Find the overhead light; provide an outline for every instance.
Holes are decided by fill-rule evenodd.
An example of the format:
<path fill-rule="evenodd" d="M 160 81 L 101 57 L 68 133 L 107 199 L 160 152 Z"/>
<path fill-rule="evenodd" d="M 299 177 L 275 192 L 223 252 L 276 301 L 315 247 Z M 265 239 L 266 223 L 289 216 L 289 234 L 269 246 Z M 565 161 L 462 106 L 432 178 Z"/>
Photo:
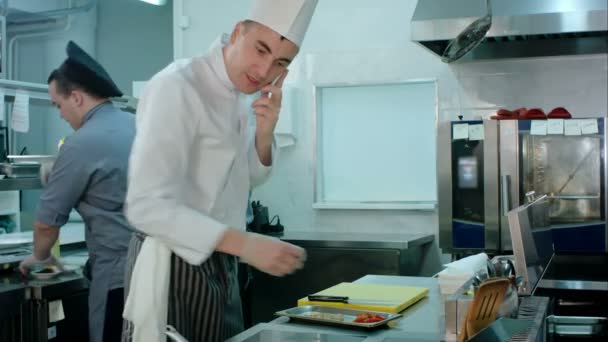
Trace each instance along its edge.
<path fill-rule="evenodd" d="M 166 4 L 167 0 L 139 0 L 141 1 L 155 5 L 161 6 Z"/>

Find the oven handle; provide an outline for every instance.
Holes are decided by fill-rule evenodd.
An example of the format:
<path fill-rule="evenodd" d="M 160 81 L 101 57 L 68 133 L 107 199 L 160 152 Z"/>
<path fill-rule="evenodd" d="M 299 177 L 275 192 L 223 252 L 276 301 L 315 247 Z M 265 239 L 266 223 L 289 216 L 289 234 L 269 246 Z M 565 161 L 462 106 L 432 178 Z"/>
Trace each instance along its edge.
<path fill-rule="evenodd" d="M 582 302 L 572 301 L 560 299 L 558 301 L 558 306 L 592 306 L 596 304 L 597 303 L 591 302 Z"/>
<path fill-rule="evenodd" d="M 511 204 L 510 191 L 509 192 L 510 187 L 511 179 L 510 175 L 504 175 L 502 176 L 501 177 L 501 190 L 502 216 L 506 216 L 510 210 L 510 202 Z"/>

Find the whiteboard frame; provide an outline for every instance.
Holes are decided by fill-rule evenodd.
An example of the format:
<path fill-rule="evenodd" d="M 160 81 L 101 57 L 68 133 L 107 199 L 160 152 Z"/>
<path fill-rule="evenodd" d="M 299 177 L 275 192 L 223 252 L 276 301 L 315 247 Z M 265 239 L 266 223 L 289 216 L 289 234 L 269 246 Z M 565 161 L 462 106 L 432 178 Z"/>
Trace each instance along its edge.
<path fill-rule="evenodd" d="M 435 87 L 435 109 L 435 127 L 434 132 L 435 148 L 437 151 L 437 133 L 439 109 L 439 87 L 437 78 L 422 78 L 418 79 L 408 79 L 395 81 L 353 82 L 332 82 L 316 83 L 312 85 L 313 107 L 313 137 L 312 141 L 313 149 L 313 154 L 312 158 L 314 171 L 313 176 L 313 209 L 356 210 L 419 210 L 432 211 L 437 209 L 437 200 L 433 201 L 342 201 L 326 201 L 324 198 L 323 169 L 322 160 L 319 155 L 322 155 L 322 142 L 319 140 L 322 132 L 322 123 L 320 105 L 320 94 L 323 88 L 371 86 L 402 85 L 424 83 L 432 83 Z"/>

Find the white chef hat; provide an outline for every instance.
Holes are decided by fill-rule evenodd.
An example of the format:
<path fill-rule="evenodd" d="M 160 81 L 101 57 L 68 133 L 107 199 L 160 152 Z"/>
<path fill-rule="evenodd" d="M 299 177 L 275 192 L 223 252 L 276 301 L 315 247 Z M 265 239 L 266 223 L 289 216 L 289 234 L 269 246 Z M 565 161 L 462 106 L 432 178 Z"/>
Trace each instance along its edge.
<path fill-rule="evenodd" d="M 270 28 L 283 36 L 298 46 L 301 46 L 303 40 L 318 1 L 319 0 L 255 0 L 251 11 L 246 19 L 254 21 L 264 25 Z"/>

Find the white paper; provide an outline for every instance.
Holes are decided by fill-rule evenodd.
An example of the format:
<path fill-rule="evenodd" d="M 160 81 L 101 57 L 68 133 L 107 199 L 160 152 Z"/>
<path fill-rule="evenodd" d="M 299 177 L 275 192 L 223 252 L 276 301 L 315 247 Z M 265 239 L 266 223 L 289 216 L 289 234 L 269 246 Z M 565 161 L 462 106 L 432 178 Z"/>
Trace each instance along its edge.
<path fill-rule="evenodd" d="M 530 134 L 533 135 L 547 135 L 547 121 L 545 120 L 533 120 L 531 121 L 531 125 Z"/>
<path fill-rule="evenodd" d="M 581 130 L 582 134 L 598 134 L 599 132 L 598 124 L 597 119 L 584 119 L 579 121 L 580 123 Z"/>
<path fill-rule="evenodd" d="M 478 124 L 474 125 L 469 125 L 469 130 L 468 134 L 469 136 L 469 140 L 483 140 L 484 138 L 484 128 L 483 124 Z"/>
<path fill-rule="evenodd" d="M 471 276 L 476 274 L 476 272 L 486 270 L 486 268 L 488 257 L 487 253 L 480 253 L 478 254 L 472 255 L 444 265 L 446 268 L 439 273 L 439 277 L 463 274 L 466 274 Z"/>
<path fill-rule="evenodd" d="M 0 90 L 0 121 L 2 121 L 3 125 L 6 125 L 5 106 L 5 94 L 3 90 Z"/>
<path fill-rule="evenodd" d="M 565 120 L 564 131 L 565 129 L 565 135 L 570 136 L 576 136 L 581 135 L 581 128 L 579 120 L 568 119 L 570 120 Z"/>
<path fill-rule="evenodd" d="M 29 95 L 26 91 L 18 90 L 16 92 L 11 118 L 11 128 L 15 131 L 24 133 L 29 131 Z"/>
<path fill-rule="evenodd" d="M 547 133 L 550 134 L 563 134 L 564 132 L 564 119 L 548 119 L 547 122 Z"/>
<path fill-rule="evenodd" d="M 57 300 L 55 301 L 49 302 L 48 306 L 49 322 L 52 323 L 65 319 L 64 311 L 63 309 L 62 302 L 61 300 Z"/>
<path fill-rule="evenodd" d="M 469 125 L 467 124 L 456 124 L 454 125 L 453 126 L 453 140 L 466 139 L 470 138 L 469 137 Z"/>
<path fill-rule="evenodd" d="M 147 81 L 133 81 L 132 84 L 132 91 L 133 97 L 137 98 L 139 99 L 142 94 L 147 83 Z"/>

